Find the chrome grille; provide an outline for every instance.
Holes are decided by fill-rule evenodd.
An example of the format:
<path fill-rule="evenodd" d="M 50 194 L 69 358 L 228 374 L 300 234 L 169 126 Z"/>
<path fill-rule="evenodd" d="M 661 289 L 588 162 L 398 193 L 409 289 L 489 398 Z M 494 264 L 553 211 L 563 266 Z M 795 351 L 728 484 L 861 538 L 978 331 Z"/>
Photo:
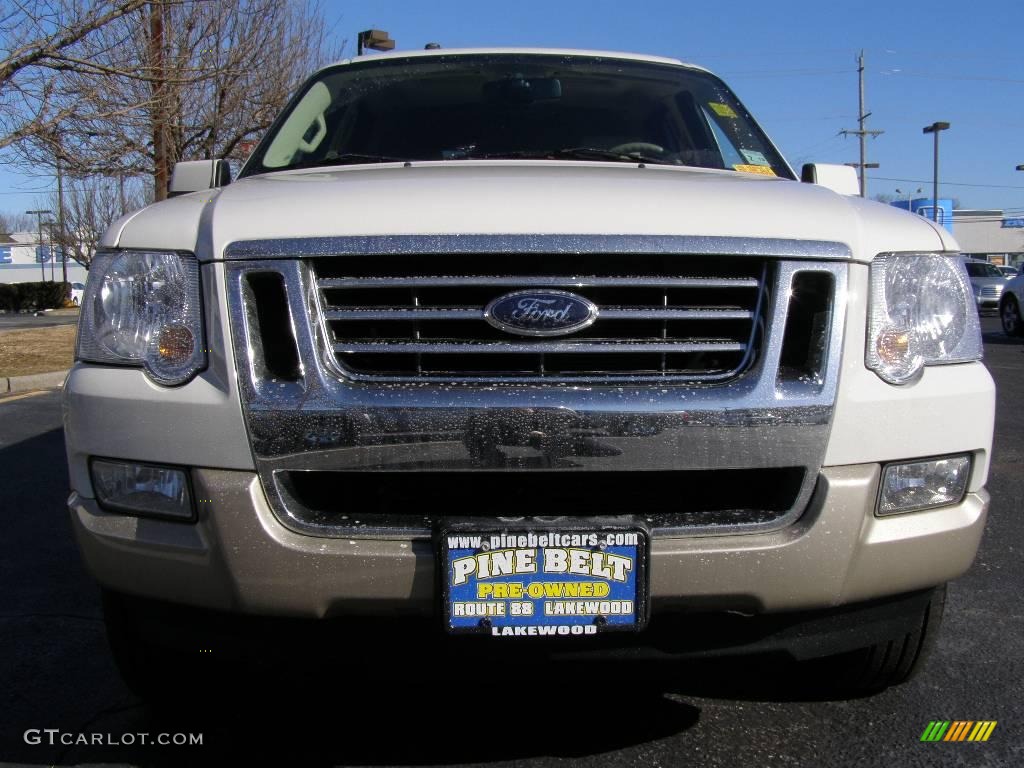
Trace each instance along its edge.
<path fill-rule="evenodd" d="M 491 255 L 437 254 L 423 257 L 393 256 L 318 258 L 309 262 L 316 273 L 329 354 L 348 376 L 378 378 L 575 378 L 619 376 L 718 381 L 737 376 L 754 361 L 759 343 L 770 262 L 764 259 L 676 257 L 644 255 L 600 255 L 530 254 L 497 260 Z M 484 320 L 484 307 L 494 299 L 521 289 L 568 290 L 597 304 L 598 319 L 587 329 L 559 338 L 522 338 L 493 327 Z"/>
<path fill-rule="evenodd" d="M 1003 286 L 995 285 L 990 285 L 988 286 L 983 286 L 980 291 L 980 296 L 984 298 L 1000 298 L 1003 291 Z"/>
<path fill-rule="evenodd" d="M 406 476 L 413 487 L 424 476 L 473 496 L 465 475 L 473 474 L 493 498 L 515 504 L 487 483 L 496 475 L 550 474 L 555 486 L 563 474 L 573 473 L 592 499 L 607 501 L 609 487 L 618 491 L 622 483 L 604 476 L 626 472 L 656 497 L 658 474 L 667 484 L 730 489 L 728 497 L 715 492 L 710 508 L 698 490 L 683 503 L 654 513 L 651 525 L 655 537 L 775 531 L 803 515 L 819 477 L 836 395 L 845 325 L 849 248 L 830 242 L 726 238 L 580 235 L 420 236 L 391 235 L 235 242 L 225 248 L 226 287 L 240 397 L 261 482 L 276 518 L 292 531 L 315 536 L 430 540 L 429 510 L 413 518 L 400 498 L 378 498 L 376 517 L 351 516 L 343 501 L 365 497 L 358 483 L 400 494 L 397 482 Z M 363 322 L 326 320 L 325 310 L 415 310 L 407 285 L 383 286 L 380 281 L 411 277 L 450 278 L 451 285 L 417 288 L 420 307 L 480 310 L 492 296 L 541 285 L 581 292 L 577 284 L 584 278 L 601 308 L 712 308 L 753 313 L 750 318 L 726 321 L 747 324 L 750 358 L 726 386 L 662 386 L 673 374 L 657 371 L 651 376 L 594 376 L 591 385 L 539 387 L 533 381 L 551 381 L 550 353 L 547 377 L 471 377 L 453 388 L 448 374 L 377 375 L 342 372 L 335 358 L 336 326 Z M 695 278 L 728 281 L 704 307 L 680 299 L 685 286 L 671 282 Z M 347 300 L 318 282 L 349 279 L 382 289 L 348 289 Z M 628 302 L 613 300 L 627 289 L 666 290 L 669 295 Z M 446 291 L 485 293 L 464 306 L 441 301 Z M 723 475 L 734 470 L 785 470 L 782 476 Z M 781 495 L 798 469 L 803 473 L 797 497 Z M 596 338 L 598 324 L 561 342 Z M 494 286 L 466 286 L 466 278 L 507 281 Z M 384 290 L 398 290 L 401 300 L 378 303 Z M 501 358 L 502 355 L 456 355 L 456 360 Z M 439 320 L 473 328 L 487 322 Z M 585 375 L 570 374 L 569 383 L 588 381 Z M 616 355 L 590 355 L 601 362 Z M 756 503 L 734 496 L 747 492 Z M 684 468 L 687 477 L 668 477 Z"/>

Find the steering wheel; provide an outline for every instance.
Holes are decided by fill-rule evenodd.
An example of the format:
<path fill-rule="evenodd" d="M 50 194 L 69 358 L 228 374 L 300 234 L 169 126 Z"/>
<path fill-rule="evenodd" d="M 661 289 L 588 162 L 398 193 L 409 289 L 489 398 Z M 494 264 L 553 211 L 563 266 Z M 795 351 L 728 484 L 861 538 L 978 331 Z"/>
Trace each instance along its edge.
<path fill-rule="evenodd" d="M 616 153 L 625 155 L 636 154 L 640 155 L 657 156 L 663 155 L 665 151 L 664 147 L 656 144 L 645 142 L 628 142 L 611 147 L 610 151 Z"/>

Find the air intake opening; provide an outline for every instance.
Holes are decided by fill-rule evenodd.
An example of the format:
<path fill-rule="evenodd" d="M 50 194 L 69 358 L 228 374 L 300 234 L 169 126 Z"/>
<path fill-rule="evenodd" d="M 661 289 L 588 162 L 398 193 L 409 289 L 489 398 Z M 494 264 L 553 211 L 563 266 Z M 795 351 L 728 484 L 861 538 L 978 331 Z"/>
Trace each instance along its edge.
<path fill-rule="evenodd" d="M 834 291 L 831 273 L 806 271 L 796 273 L 793 278 L 778 379 L 782 382 L 796 382 L 816 386 L 822 385 L 827 359 L 827 343 Z"/>
<path fill-rule="evenodd" d="M 468 513 L 481 517 L 523 517 L 524 510 L 563 517 L 616 517 L 626 511 L 643 516 L 653 528 L 720 527 L 725 530 L 739 526 L 767 525 L 785 515 L 796 503 L 804 478 L 804 467 L 630 472 L 496 471 L 487 470 L 426 472 L 392 471 L 282 471 L 275 473 L 275 482 L 292 517 L 306 525 L 357 529 L 363 527 L 429 529 L 445 516 Z"/>
<path fill-rule="evenodd" d="M 275 272 L 257 272 L 247 274 L 245 289 L 249 340 L 253 353 L 252 357 L 257 377 L 269 380 L 292 382 L 298 381 L 301 377 L 298 351 L 291 322 L 283 276 Z"/>

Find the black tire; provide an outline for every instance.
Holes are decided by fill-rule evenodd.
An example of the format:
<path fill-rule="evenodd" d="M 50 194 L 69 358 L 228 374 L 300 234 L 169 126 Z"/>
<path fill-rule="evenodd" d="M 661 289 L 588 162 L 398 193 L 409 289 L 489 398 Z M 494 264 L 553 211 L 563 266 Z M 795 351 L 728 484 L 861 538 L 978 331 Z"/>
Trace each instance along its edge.
<path fill-rule="evenodd" d="M 183 654 L 158 646 L 148 639 L 142 618 L 147 612 L 146 607 L 147 601 L 103 589 L 102 596 L 103 613 L 109 647 L 116 667 L 127 687 L 137 696 L 151 703 L 171 702 L 185 695 L 190 687 L 191 671 Z"/>
<path fill-rule="evenodd" d="M 1000 305 L 999 313 L 1003 329 L 1007 335 L 1016 337 L 1020 336 L 1024 336 L 1024 318 L 1022 318 L 1020 307 L 1015 297 L 1011 295 L 1004 297 Z"/>
<path fill-rule="evenodd" d="M 906 682 L 916 675 L 922 668 L 934 645 L 944 613 L 947 589 L 945 584 L 935 588 L 928 604 L 921 614 L 919 628 L 910 633 L 904 634 L 859 650 L 822 660 L 827 668 L 829 689 L 854 695 L 878 692 L 888 687 Z"/>

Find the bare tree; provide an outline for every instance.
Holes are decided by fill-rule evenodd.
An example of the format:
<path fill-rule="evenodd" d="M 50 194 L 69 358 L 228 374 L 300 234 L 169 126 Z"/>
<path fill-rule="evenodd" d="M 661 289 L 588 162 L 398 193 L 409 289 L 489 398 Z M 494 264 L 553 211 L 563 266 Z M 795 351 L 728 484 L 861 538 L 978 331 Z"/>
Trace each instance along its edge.
<path fill-rule="evenodd" d="M 65 185 L 63 199 L 64 228 L 53 227 L 52 234 L 54 240 L 68 257 L 88 268 L 103 233 L 113 221 L 151 202 L 148 195 L 148 186 L 138 179 L 114 179 L 99 177 L 92 177 L 82 180 L 70 180 Z M 60 209 L 55 195 L 46 201 L 46 206 L 54 212 Z"/>
<path fill-rule="evenodd" d="M 0 212 L 0 233 L 8 235 L 15 232 L 35 231 L 36 223 L 34 217 L 22 212 Z"/>
<path fill-rule="evenodd" d="M 171 168 L 178 159 L 235 157 L 241 144 L 263 132 L 302 78 L 328 58 L 328 28 L 316 0 L 149 0 L 77 40 L 74 58 L 50 83 L 46 98 L 50 115 L 74 115 L 74 120 L 44 121 L 18 145 L 20 162 L 37 166 L 59 164 L 73 175 L 153 176 L 155 199 L 165 198 Z"/>
<path fill-rule="evenodd" d="M 90 65 L 81 58 L 89 39 L 114 21 L 143 7 L 147 0 L 22 0 L 4 4 L 0 10 L 0 149 L 51 130 L 61 122 L 74 114 L 79 104 L 62 91 L 60 81 L 63 73 Z"/>

